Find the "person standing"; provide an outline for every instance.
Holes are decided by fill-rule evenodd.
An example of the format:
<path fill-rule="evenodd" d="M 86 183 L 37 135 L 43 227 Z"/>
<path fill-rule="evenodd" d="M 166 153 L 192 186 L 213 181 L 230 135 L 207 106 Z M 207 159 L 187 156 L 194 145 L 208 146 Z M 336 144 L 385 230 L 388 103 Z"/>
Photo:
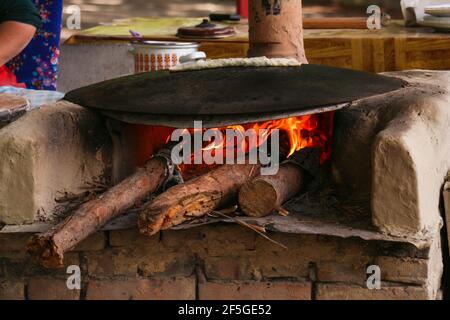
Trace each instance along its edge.
<path fill-rule="evenodd" d="M 47 90 L 56 90 L 56 86 L 60 51 L 60 39 L 62 18 L 63 0 L 26 0 L 34 3 L 42 21 L 42 25 L 38 27 L 37 32 L 27 47 L 17 56 L 8 63 L 8 67 L 16 76 L 19 82 L 25 83 L 26 87 L 30 89 Z M 15 1 L 25 1 L 23 0 L 12 0 Z"/>
<path fill-rule="evenodd" d="M 41 27 L 42 23 L 39 15 L 31 0 L 2 0 L 0 3 L 0 86 L 12 86 L 25 88 L 25 84 L 17 81 L 14 71 L 7 67 L 6 64 L 23 50 L 29 43 L 35 34 L 37 29 Z"/>

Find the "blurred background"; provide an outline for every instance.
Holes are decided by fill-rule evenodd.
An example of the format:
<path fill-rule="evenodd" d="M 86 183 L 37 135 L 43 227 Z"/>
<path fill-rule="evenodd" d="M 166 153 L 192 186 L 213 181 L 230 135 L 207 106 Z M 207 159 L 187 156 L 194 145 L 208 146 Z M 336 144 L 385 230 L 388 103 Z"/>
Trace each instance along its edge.
<path fill-rule="evenodd" d="M 172 17 L 176 16 L 195 17 L 206 16 L 212 12 L 236 13 L 236 0 L 126 0 L 64 0 L 64 7 L 66 8 L 71 5 L 79 5 L 82 11 L 82 29 L 88 28 L 102 23 L 106 23 L 110 22 L 114 19 L 121 19 L 131 17 L 159 17 L 168 16 Z M 303 0 L 304 10 L 304 14 L 308 16 L 318 17 L 329 16 L 364 16 L 366 8 L 372 4 L 376 4 L 381 7 L 394 18 L 398 18 L 401 16 L 400 7 L 400 0 Z"/>

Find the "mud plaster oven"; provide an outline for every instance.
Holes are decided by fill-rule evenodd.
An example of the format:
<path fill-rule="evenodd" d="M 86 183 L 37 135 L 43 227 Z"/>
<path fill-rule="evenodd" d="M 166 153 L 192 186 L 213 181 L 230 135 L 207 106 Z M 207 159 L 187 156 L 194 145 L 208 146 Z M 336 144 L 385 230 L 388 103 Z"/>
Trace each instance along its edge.
<path fill-rule="evenodd" d="M 287 247 L 283 248 L 226 219 L 213 217 L 206 224 L 177 226 L 176 230 L 164 230 L 151 237 L 138 234 L 134 212 L 117 219 L 78 245 L 65 256 L 65 265 L 80 265 L 83 274 L 81 290 L 67 290 L 65 269 L 53 270 L 42 268 L 30 261 L 24 250 L 31 233 L 45 230 L 55 211 L 58 191 L 77 192 L 87 183 L 108 171 L 115 180 L 121 180 L 150 154 L 147 137 L 159 131 L 140 125 L 131 125 L 115 120 L 106 125 L 104 116 L 66 101 L 31 112 L 0 131 L 0 149 L 10 157 L 1 160 L 0 198 L 0 219 L 7 224 L 0 231 L 0 298 L 131 299 L 246 299 L 434 299 L 442 297 L 441 280 L 443 265 L 440 230 L 443 224 L 440 194 L 449 167 L 450 77 L 448 72 L 412 71 L 387 74 L 406 82 L 402 88 L 383 94 L 357 100 L 334 112 L 333 153 L 326 169 L 322 173 L 322 187 L 293 198 L 285 207 L 290 213 L 287 217 L 276 215 L 260 218 L 242 218 L 248 223 L 265 227 L 271 238 Z M 380 290 L 369 290 L 366 285 L 367 267 L 373 265 L 380 266 L 382 284 Z"/>

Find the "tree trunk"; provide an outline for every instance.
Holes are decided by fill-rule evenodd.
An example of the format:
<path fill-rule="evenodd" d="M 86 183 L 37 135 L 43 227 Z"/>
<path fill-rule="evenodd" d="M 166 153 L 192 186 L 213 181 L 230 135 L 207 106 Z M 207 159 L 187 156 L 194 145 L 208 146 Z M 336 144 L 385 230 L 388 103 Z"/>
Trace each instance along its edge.
<path fill-rule="evenodd" d="M 240 165 L 223 165 L 197 178 L 191 180 L 184 184 L 175 186 L 158 196 L 149 206 L 144 209 L 139 218 L 138 222 L 140 231 L 145 234 L 152 235 L 163 229 L 167 229 L 173 226 L 180 224 L 185 221 L 203 216 L 220 207 L 228 204 L 236 200 L 237 194 L 240 187 L 251 180 L 258 175 L 260 166 L 249 164 L 242 164 Z"/>
<path fill-rule="evenodd" d="M 291 163 L 281 165 L 277 175 L 267 176 L 260 176 L 248 183 L 242 186 L 239 193 L 239 205 L 241 209 L 247 216 L 256 217 L 263 217 L 269 215 L 281 207 L 281 205 L 299 192 L 304 184 L 305 180 L 305 175 L 302 169 L 298 165 Z"/>
<path fill-rule="evenodd" d="M 33 257 L 36 260 L 46 267 L 51 268 L 63 266 L 64 253 L 71 249 L 90 235 L 94 233 L 112 219 L 122 214 L 150 194 L 157 190 L 160 185 L 166 180 L 167 174 L 166 160 L 161 157 L 154 157 L 148 161 L 144 168 L 140 168 L 132 175 L 113 187 L 96 199 L 85 203 L 72 215 L 45 233 L 34 235 L 30 240 L 27 246 L 28 251 Z"/>

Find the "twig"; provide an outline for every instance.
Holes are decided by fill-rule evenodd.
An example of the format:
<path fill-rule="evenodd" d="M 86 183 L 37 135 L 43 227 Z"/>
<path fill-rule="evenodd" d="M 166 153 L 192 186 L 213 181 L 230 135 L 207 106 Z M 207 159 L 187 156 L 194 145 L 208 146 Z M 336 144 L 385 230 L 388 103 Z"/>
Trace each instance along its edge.
<path fill-rule="evenodd" d="M 57 204 L 52 214 L 54 216 L 58 219 L 63 219 L 66 215 L 75 210 L 88 201 L 95 199 L 98 195 L 104 193 L 110 186 L 105 183 L 103 183 L 98 178 L 97 180 L 86 182 L 80 189 L 85 191 L 79 193 L 65 192 L 58 192 L 58 196 L 54 199 Z"/>
<path fill-rule="evenodd" d="M 249 174 L 249 177 L 252 176 L 254 169 L 256 165 L 253 165 Z"/>
<path fill-rule="evenodd" d="M 238 207 L 239 206 L 235 205 L 234 206 L 227 208 L 215 211 L 208 213 L 208 216 L 214 218 L 218 218 L 218 215 L 213 212 L 219 212 L 225 214 L 233 214 L 237 215 L 236 209 L 237 211 Z"/>
<path fill-rule="evenodd" d="M 284 208 L 281 206 L 276 209 L 279 215 L 283 216 L 285 217 L 289 215 L 289 211 L 288 211 Z"/>
<path fill-rule="evenodd" d="M 232 217 L 225 214 L 219 211 L 211 211 L 215 214 L 217 214 L 225 218 L 230 219 L 237 223 L 254 231 L 260 235 L 261 236 L 273 243 L 285 249 L 289 249 L 286 246 L 272 239 L 265 234 L 266 231 L 265 228 L 253 225 L 246 222 L 238 218 Z"/>
<path fill-rule="evenodd" d="M 232 213 L 236 214 L 236 209 L 237 211 L 238 207 L 239 206 L 235 205 L 234 206 L 220 210 L 217 210 L 220 212 L 224 214 L 230 214 Z"/>

